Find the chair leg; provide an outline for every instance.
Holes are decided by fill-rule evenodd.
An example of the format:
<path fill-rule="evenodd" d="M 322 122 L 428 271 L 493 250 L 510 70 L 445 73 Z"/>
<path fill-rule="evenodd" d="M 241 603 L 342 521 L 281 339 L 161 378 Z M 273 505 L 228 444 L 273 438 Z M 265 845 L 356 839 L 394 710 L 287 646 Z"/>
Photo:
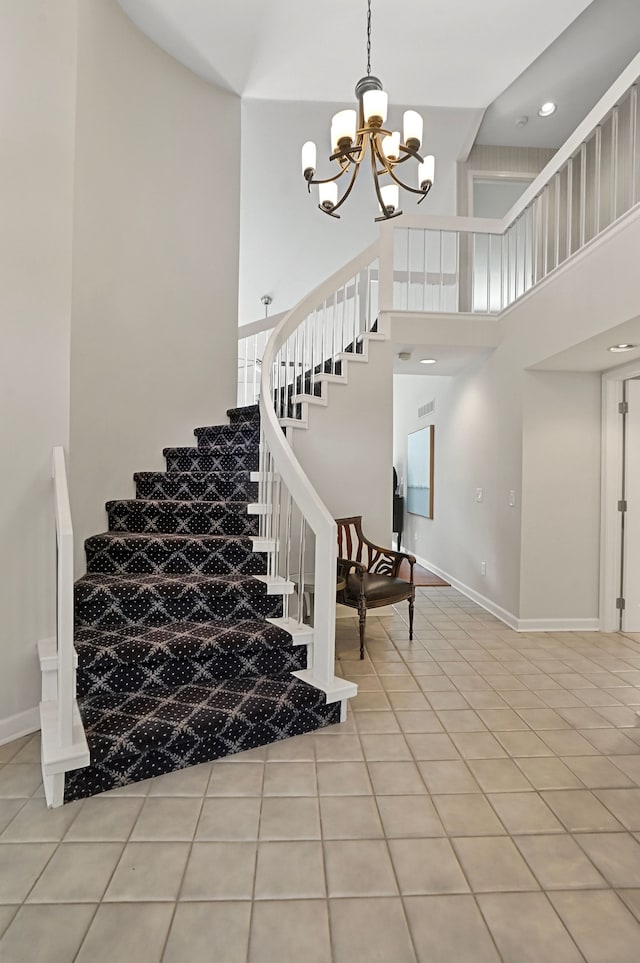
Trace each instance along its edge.
<path fill-rule="evenodd" d="M 364 660 L 364 641 L 366 618 L 366 604 L 360 602 L 358 609 L 359 613 L 359 623 L 360 645 L 360 659 Z"/>
<path fill-rule="evenodd" d="M 413 593 L 409 600 L 409 640 L 412 641 L 413 639 L 413 629 L 414 607 L 414 597 Z"/>

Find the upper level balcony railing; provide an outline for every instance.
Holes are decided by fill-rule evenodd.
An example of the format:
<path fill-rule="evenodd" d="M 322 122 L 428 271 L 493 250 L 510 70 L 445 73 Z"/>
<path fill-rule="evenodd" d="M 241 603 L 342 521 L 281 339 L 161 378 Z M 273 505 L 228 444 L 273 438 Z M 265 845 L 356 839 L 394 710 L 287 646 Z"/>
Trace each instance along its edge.
<path fill-rule="evenodd" d="M 503 219 L 492 220 L 468 218 L 406 218 L 382 226 L 393 235 L 393 290 L 391 306 L 396 311 L 497 313 L 505 309 L 606 230 L 640 201 L 640 162 L 638 156 L 640 109 L 637 82 L 640 71 L 639 54 Z"/>

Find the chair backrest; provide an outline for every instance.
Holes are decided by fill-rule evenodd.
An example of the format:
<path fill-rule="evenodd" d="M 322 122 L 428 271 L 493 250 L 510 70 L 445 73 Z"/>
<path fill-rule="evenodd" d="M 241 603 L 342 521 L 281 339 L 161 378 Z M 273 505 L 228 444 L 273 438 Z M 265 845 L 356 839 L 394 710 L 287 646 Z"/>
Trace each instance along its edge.
<path fill-rule="evenodd" d="M 368 572 L 377 574 L 395 576 L 399 565 L 394 552 L 375 546 L 367 540 L 362 531 L 362 516 L 352 516 L 344 518 L 336 519 L 338 557 L 359 562 L 365 566 Z"/>
<path fill-rule="evenodd" d="M 353 516 L 345 518 L 336 519 L 337 533 L 338 557 L 362 563 L 368 565 L 369 560 L 367 548 L 363 541 L 361 524 L 362 516 Z"/>

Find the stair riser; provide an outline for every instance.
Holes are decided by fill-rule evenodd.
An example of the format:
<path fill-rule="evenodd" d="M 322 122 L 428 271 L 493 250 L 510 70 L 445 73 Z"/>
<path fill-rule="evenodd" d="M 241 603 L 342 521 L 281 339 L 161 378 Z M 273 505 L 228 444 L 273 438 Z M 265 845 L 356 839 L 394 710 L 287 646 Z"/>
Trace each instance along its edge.
<path fill-rule="evenodd" d="M 227 410 L 227 415 L 232 425 L 250 423 L 260 425 L 259 405 L 255 404 L 250 406 L 232 408 Z"/>
<path fill-rule="evenodd" d="M 117 586 L 95 588 L 81 582 L 76 585 L 75 598 L 75 622 L 77 627 L 115 628 L 129 625 L 144 626 L 158 626 L 187 621 L 199 622 L 230 623 L 244 619 L 256 619 L 276 618 L 282 615 L 282 596 L 268 596 L 260 585 L 253 593 L 231 585 L 214 593 L 207 586 L 176 585 L 172 592 L 164 586 L 141 588 L 133 592 Z"/>
<path fill-rule="evenodd" d="M 190 536 L 176 538 L 157 536 L 140 537 L 115 534 L 111 536 L 94 536 L 86 541 L 87 572 L 97 574 L 200 575 L 261 575 L 267 572 L 267 554 L 253 552 L 251 539 L 219 536 L 214 545 Z"/>
<path fill-rule="evenodd" d="M 163 543 L 161 534 L 153 538 L 152 546 L 140 548 L 123 534 L 107 545 L 97 542 L 97 538 L 88 539 L 86 548 L 87 560 L 87 572 L 98 575 L 267 575 L 267 557 L 265 553 L 251 552 L 251 543 L 244 539 L 226 542 L 216 549 L 191 541 L 184 547 Z"/>
<path fill-rule="evenodd" d="M 132 500 L 121 502 L 111 502 L 107 504 L 109 527 L 111 532 L 162 534 L 255 536 L 259 530 L 258 517 L 247 514 L 247 502 L 208 505 L 202 503 L 191 505 L 175 501 L 148 502 Z"/>
<path fill-rule="evenodd" d="M 234 425 L 205 427 L 196 429 L 194 433 L 197 439 L 197 447 L 203 449 L 212 449 L 225 450 L 229 448 L 248 449 L 259 446 L 260 436 L 259 422 Z"/>
<path fill-rule="evenodd" d="M 137 473 L 134 477 L 136 484 L 136 494 L 138 499 L 189 501 L 193 500 L 216 501 L 224 500 L 254 502 L 258 496 L 258 484 L 249 480 L 249 471 L 242 472 L 174 473 Z"/>
<path fill-rule="evenodd" d="M 230 472 L 243 471 L 249 472 L 258 470 L 259 464 L 259 456 L 257 451 L 224 452 L 220 453 L 196 448 L 176 448 L 164 450 L 168 472 L 201 472 L 224 471 Z"/>
<path fill-rule="evenodd" d="M 204 651 L 172 658 L 170 653 L 153 653 L 146 658 L 136 661 L 122 661 L 116 656 L 110 658 L 110 653 L 96 653 L 94 658 L 80 659 L 77 676 L 78 696 L 83 697 L 107 693 L 144 693 L 179 685 L 212 686 L 223 681 L 236 678 L 253 679 L 281 676 L 307 667 L 306 646 L 279 648 L 246 645 L 242 651 L 217 648 L 212 651 Z"/>

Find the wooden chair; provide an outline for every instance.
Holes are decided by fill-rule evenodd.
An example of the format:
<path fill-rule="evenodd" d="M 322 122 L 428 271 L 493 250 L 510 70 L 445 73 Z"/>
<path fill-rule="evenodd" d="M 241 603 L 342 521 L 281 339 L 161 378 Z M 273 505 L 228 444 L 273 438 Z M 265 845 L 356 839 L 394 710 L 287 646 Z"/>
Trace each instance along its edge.
<path fill-rule="evenodd" d="M 375 545 L 362 534 L 362 515 L 336 519 L 338 547 L 338 578 L 344 580 L 345 587 L 338 592 L 337 598 L 340 603 L 358 610 L 360 637 L 360 658 L 364 659 L 364 639 L 367 609 L 393 604 L 405 600 L 409 601 L 409 639 L 413 640 L 413 622 L 415 591 L 413 579 L 413 568 L 416 561 L 414 556 Z M 398 577 L 400 566 L 405 559 L 410 566 L 410 582 Z"/>

